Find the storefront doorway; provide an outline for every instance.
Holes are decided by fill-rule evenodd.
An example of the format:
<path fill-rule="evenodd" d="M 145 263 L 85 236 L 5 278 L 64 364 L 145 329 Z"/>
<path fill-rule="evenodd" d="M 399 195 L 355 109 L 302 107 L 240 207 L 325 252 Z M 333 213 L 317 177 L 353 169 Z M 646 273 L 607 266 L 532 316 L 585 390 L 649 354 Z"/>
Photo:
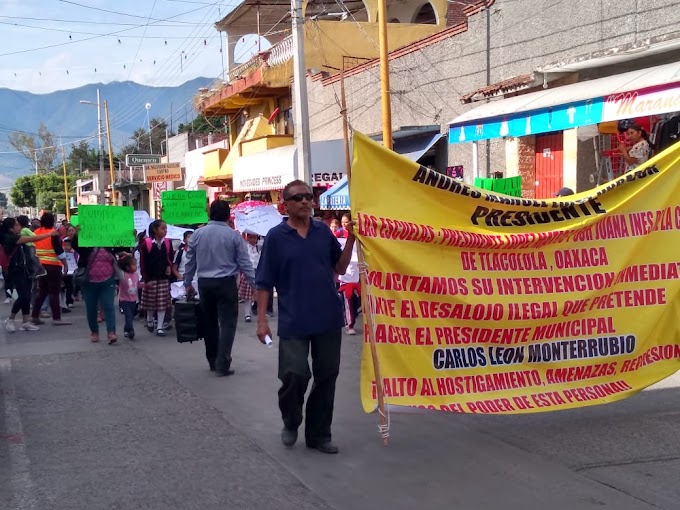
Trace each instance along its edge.
<path fill-rule="evenodd" d="M 544 134 L 536 136 L 535 153 L 535 198 L 542 199 L 553 197 L 563 186 L 563 132 Z"/>

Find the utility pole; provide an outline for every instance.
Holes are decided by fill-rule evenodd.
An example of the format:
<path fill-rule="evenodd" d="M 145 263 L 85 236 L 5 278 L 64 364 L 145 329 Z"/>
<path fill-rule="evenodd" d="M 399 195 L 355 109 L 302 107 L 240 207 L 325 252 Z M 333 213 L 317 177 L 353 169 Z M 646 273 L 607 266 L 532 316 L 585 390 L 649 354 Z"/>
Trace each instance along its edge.
<path fill-rule="evenodd" d="M 340 85 L 341 83 L 341 110 L 343 133 L 343 138 L 345 157 L 346 174 L 348 181 L 351 179 L 351 159 L 349 145 L 349 133 L 345 85 L 345 56 L 343 55 Z"/>
<path fill-rule="evenodd" d="M 304 22 L 302 10 L 302 0 L 291 0 L 292 35 L 294 54 L 294 69 L 295 135 L 295 141 L 297 156 L 298 177 L 311 186 L 311 146 L 309 130 L 309 118 L 306 79 L 306 73 L 304 51 Z"/>
<path fill-rule="evenodd" d="M 106 205 L 105 191 L 104 180 L 105 182 L 104 162 L 102 132 L 101 107 L 100 90 L 98 87 L 97 92 L 97 113 L 98 135 L 99 157 L 99 175 L 100 197 L 100 201 L 101 205 Z"/>
<path fill-rule="evenodd" d="M 392 130 L 390 89 L 388 51 L 388 41 L 386 11 L 386 0 L 378 0 L 379 45 L 380 51 L 381 102 L 382 110 L 383 145 L 388 149 L 392 149 Z"/>
<path fill-rule="evenodd" d="M 67 170 L 66 166 L 65 157 L 65 149 L 60 138 L 60 141 L 62 156 L 63 175 L 65 198 L 65 212 L 66 220 L 70 222 L 70 209 L 68 187 Z"/>
<path fill-rule="evenodd" d="M 111 205 L 117 205 L 115 190 L 115 181 L 113 160 L 112 147 L 110 128 L 109 116 L 108 109 L 108 104 L 106 100 L 104 102 L 105 116 L 107 136 L 108 148 L 109 162 L 110 168 L 111 190 Z"/>

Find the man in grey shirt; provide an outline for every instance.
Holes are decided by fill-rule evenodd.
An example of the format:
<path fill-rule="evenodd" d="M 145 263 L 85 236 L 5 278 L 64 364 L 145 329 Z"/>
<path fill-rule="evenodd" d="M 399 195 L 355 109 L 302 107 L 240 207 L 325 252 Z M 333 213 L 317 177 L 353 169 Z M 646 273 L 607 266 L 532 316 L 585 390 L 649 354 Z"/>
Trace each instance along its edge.
<path fill-rule="evenodd" d="M 245 242 L 242 237 L 229 226 L 230 210 L 227 201 L 217 200 L 210 205 L 210 223 L 195 232 L 191 238 L 185 255 L 186 259 L 185 273 L 183 277 L 184 284 L 188 298 L 195 294 L 192 281 L 197 274 L 206 352 L 211 371 L 216 371 L 217 376 L 228 376 L 233 374 L 231 353 L 236 331 L 238 316 L 238 303 L 237 278 L 242 271 L 250 284 L 254 286 L 254 269 L 250 260 Z"/>

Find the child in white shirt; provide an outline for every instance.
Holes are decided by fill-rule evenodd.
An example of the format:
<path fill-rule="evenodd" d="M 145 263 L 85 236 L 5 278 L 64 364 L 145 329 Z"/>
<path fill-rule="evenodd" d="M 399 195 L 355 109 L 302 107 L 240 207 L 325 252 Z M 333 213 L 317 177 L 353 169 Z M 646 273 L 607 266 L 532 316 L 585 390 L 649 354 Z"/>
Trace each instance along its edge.
<path fill-rule="evenodd" d="M 73 276 L 78 266 L 78 254 L 72 247 L 69 239 L 65 238 L 62 242 L 65 258 L 66 266 L 65 270 L 66 272 L 63 278 L 63 288 L 60 297 L 62 311 L 68 313 L 73 306 L 74 300 L 74 287 Z"/>

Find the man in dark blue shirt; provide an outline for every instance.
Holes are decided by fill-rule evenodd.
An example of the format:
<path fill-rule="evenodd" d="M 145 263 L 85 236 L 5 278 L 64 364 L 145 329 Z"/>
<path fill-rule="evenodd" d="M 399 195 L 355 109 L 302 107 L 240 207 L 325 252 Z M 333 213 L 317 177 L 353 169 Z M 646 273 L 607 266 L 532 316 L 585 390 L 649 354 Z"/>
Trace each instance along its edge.
<path fill-rule="evenodd" d="M 326 453 L 337 453 L 338 449 L 331 441 L 331 428 L 336 380 L 339 372 L 342 330 L 344 323 L 341 301 L 336 289 L 334 273 L 344 274 L 350 262 L 355 239 L 351 230 L 344 251 L 326 224 L 311 219 L 313 196 L 310 187 L 302 181 L 293 181 L 284 188 L 283 196 L 288 212 L 287 220 L 270 230 L 266 237 L 256 276 L 258 319 L 257 335 L 262 343 L 271 333 L 266 316 L 267 302 L 275 286 L 278 293 L 279 313 L 278 332 L 280 339 L 278 376 L 282 383 L 278 396 L 284 426 L 281 436 L 284 446 L 293 446 L 297 439 L 297 430 L 302 422 L 304 397 L 311 377 L 308 358 L 311 349 L 314 382 L 306 406 L 305 438 L 307 447 Z"/>

